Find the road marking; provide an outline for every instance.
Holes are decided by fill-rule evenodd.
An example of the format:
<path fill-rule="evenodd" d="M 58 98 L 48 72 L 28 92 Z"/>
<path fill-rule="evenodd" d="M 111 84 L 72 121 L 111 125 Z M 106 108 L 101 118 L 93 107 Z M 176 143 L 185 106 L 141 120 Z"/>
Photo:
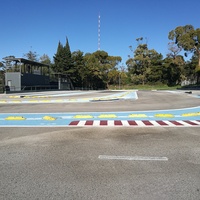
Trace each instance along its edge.
<path fill-rule="evenodd" d="M 148 116 L 145 114 L 131 114 L 127 117 L 134 118 L 146 118 Z"/>
<path fill-rule="evenodd" d="M 85 124 L 85 126 L 92 126 L 94 121 L 92 120 L 87 120 Z"/>
<path fill-rule="evenodd" d="M 69 123 L 69 126 L 94 126 L 114 127 L 112 126 L 123 127 L 123 126 L 130 127 L 191 127 L 191 126 L 195 127 L 199 127 L 200 125 L 200 120 L 187 120 L 183 121 L 171 120 L 170 121 L 166 120 L 160 120 L 156 121 L 152 120 L 129 120 L 76 120 L 78 121 L 73 121 Z"/>
<path fill-rule="evenodd" d="M 93 118 L 93 116 L 89 115 L 76 115 L 72 118 Z"/>
<path fill-rule="evenodd" d="M 125 126 L 130 126 L 127 120 L 121 120 L 121 121 L 124 127 Z"/>
<path fill-rule="evenodd" d="M 161 120 L 157 121 L 151 120 L 152 121 L 144 120 L 104 120 L 94 120 L 91 122 L 93 120 L 88 121 L 89 120 L 79 120 L 77 121 L 73 121 L 69 123 L 69 126 L 88 126 L 86 125 L 93 126 L 117 126 L 124 127 L 122 126 L 130 127 L 134 127 L 132 126 L 139 127 L 189 127 L 193 126 L 199 127 L 200 125 L 200 121 L 196 120 L 189 121 L 191 120 L 180 121 L 172 120 L 174 121 Z"/>
<path fill-rule="evenodd" d="M 155 157 L 139 156 L 115 156 L 103 155 L 99 155 L 98 159 L 99 157 L 99 159 L 108 160 L 122 160 L 137 161 L 168 161 L 168 158 L 166 157 Z"/>
<path fill-rule="evenodd" d="M 11 104 L 23 103 L 21 104 L 33 103 L 74 103 L 84 102 L 103 101 L 112 101 L 121 99 L 138 99 L 137 94 L 137 90 L 132 90 L 134 91 L 126 92 L 120 92 L 114 95 L 109 95 L 104 97 L 88 98 L 79 98 L 61 99 L 52 99 L 52 97 L 57 96 L 68 96 L 81 94 L 94 93 L 94 92 L 77 92 L 70 94 L 66 94 L 48 95 L 42 95 L 44 96 L 36 95 L 37 96 L 30 95 L 32 96 L 27 95 L 13 96 L 9 96 L 9 98 L 14 98 L 14 100 L 9 100 L 9 101 L 2 99 L 1 98 L 0 104 L 7 104 L 5 103 Z M 19 98 L 23 98 L 25 100 L 18 100 Z M 41 98 L 46 98 L 42 100 Z M 47 99 L 48 98 L 50 99 Z"/>
<path fill-rule="evenodd" d="M 26 119 L 22 116 L 7 116 L 9 117 L 5 118 L 5 120 L 13 120 L 11 121 L 16 120 L 24 120 Z"/>
<path fill-rule="evenodd" d="M 69 126 L 77 126 L 79 122 L 80 121 L 74 121 L 70 122 Z"/>
<path fill-rule="evenodd" d="M 145 125 L 142 121 L 138 120 L 135 120 L 136 124 L 141 127 L 144 127 Z"/>
<path fill-rule="evenodd" d="M 190 121 L 199 125 L 200 125 L 200 120 L 190 120 Z"/>
<path fill-rule="evenodd" d="M 200 112 L 195 112 L 197 113 L 186 113 L 182 114 L 183 117 L 187 117 L 196 116 L 200 116 Z"/>
<path fill-rule="evenodd" d="M 85 126 L 85 121 L 78 121 L 80 122 L 76 125 L 79 126 Z"/>
<path fill-rule="evenodd" d="M 93 126 L 99 126 L 99 121 L 95 120 L 94 119 Z"/>
<path fill-rule="evenodd" d="M 111 120 L 108 120 L 107 123 L 107 125 L 111 127 L 114 126 L 115 126 L 115 121 Z"/>
<path fill-rule="evenodd" d="M 83 127 L 85 126 L 90 127 L 149 127 L 200 127 L 200 120 L 119 120 L 109 120 L 105 119 L 99 120 L 89 119 L 76 119 L 76 120 L 69 116 L 68 117 L 59 115 L 42 115 L 41 117 L 37 116 L 36 117 L 29 115 L 24 114 L 23 116 L 18 115 L 14 116 L 15 115 L 9 115 L 11 116 L 5 115 L 5 117 L 0 117 L 0 127 L 5 126 L 10 126 L 12 121 L 21 121 L 19 125 L 15 124 L 12 125 L 23 126 L 23 125 L 28 126 L 42 126 L 44 121 L 48 121 L 48 125 L 51 126 L 68 126 L 72 127 L 76 126 Z M 9 123 L 7 122 L 10 121 Z"/>
<path fill-rule="evenodd" d="M 160 125 L 159 121 L 155 121 L 151 120 L 150 122 L 151 122 L 153 126 L 160 127 L 162 123 Z"/>
<path fill-rule="evenodd" d="M 161 113 L 163 114 L 159 113 L 161 114 L 155 114 L 155 117 L 166 118 L 173 118 L 175 116 L 172 114 L 167 114 Z"/>
<path fill-rule="evenodd" d="M 116 118 L 118 117 L 114 114 L 102 114 L 97 117 L 99 118 Z"/>
<path fill-rule="evenodd" d="M 46 120 L 52 121 L 56 120 L 56 118 L 51 116 L 44 116 L 43 119 Z"/>

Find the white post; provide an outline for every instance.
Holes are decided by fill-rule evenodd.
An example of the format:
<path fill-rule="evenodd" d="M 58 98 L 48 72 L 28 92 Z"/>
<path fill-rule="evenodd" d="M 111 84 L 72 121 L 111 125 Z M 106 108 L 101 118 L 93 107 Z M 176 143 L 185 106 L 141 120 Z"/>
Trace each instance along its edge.
<path fill-rule="evenodd" d="M 58 78 L 58 88 L 60 91 L 61 87 L 61 78 Z"/>

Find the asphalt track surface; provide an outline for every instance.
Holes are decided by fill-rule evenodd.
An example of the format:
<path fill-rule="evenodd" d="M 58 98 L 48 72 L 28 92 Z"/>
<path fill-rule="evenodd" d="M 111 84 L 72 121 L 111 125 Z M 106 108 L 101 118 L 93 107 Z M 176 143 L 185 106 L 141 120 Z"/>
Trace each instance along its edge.
<path fill-rule="evenodd" d="M 96 91 L 78 92 L 71 91 L 73 92 L 58 93 L 52 94 L 51 93 L 41 94 L 43 93 L 11 95 L 5 96 L 0 102 L 2 104 L 23 104 L 24 107 L 31 108 L 33 104 L 48 104 L 48 106 L 44 105 L 42 106 L 52 108 L 56 106 L 57 110 L 60 104 L 64 105 L 63 103 L 71 105 L 71 107 L 76 108 L 73 112 L 62 112 L 50 113 L 52 112 L 40 113 L 29 113 L 24 112 L 16 113 L 4 113 L 0 114 L 0 126 L 11 127 L 19 127 L 52 126 L 114 126 L 130 126 L 132 127 L 137 126 L 141 127 L 148 126 L 150 127 L 155 126 L 178 126 L 182 127 L 189 126 L 200 126 L 200 122 L 199 118 L 200 114 L 200 107 L 184 108 L 172 109 L 173 101 L 177 101 L 176 99 L 172 99 L 169 105 L 171 109 L 167 110 L 153 110 L 152 102 L 157 100 L 154 96 L 154 100 L 150 100 L 150 94 L 146 95 L 151 103 L 151 110 L 142 111 L 137 111 L 131 108 L 139 102 L 138 98 L 137 91 Z M 103 111 L 89 112 L 89 106 L 96 109 L 96 107 L 103 109 L 109 105 L 113 112 Z M 120 110 L 125 104 L 127 111 L 117 111 L 112 107 L 117 105 Z M 174 97 L 180 96 L 185 100 L 184 93 L 179 92 L 175 92 Z M 78 112 L 77 108 L 79 104 L 84 108 L 85 112 Z M 155 95 L 162 94 L 165 92 L 152 91 Z M 166 98 L 170 99 L 170 91 L 165 93 Z M 190 95 L 190 97 L 198 98 L 198 96 Z M 162 109 L 164 106 L 164 101 L 162 101 Z M 31 104 L 28 106 L 24 104 L 26 104 Z M 97 98 L 96 95 L 100 95 Z M 146 102 L 143 106 L 147 104 Z M 34 109 L 35 111 L 39 109 Z"/>
<path fill-rule="evenodd" d="M 137 95 L 138 99 L 133 98 L 133 99 L 109 101 L 103 101 L 81 102 L 74 103 L 69 101 L 65 103 L 59 102 L 61 100 L 66 98 L 65 96 L 51 96 L 52 92 L 50 93 L 45 93 L 46 97 L 42 94 L 38 93 L 34 94 L 30 95 L 29 93 L 17 95 L 0 95 L 0 109 L 1 113 L 37 113 L 70 112 L 94 112 L 133 111 L 163 110 L 179 109 L 186 108 L 197 107 L 200 105 L 199 102 L 200 92 L 196 91 L 193 91 L 193 94 L 189 94 L 184 91 L 137 91 Z M 68 91 L 64 93 L 70 93 L 70 99 L 72 100 L 90 98 L 92 99 L 97 98 L 97 99 L 109 96 L 110 95 L 114 95 L 119 93 L 119 91 L 103 91 L 87 92 L 80 94 L 76 94 Z M 29 97 L 30 103 L 27 105 L 20 102 L 24 99 L 19 97 L 24 96 Z M 32 102 L 31 101 L 37 101 L 38 99 L 46 101 L 46 104 L 42 103 Z M 50 100 L 60 100 L 55 104 L 47 102 Z M 14 103 L 3 103 L 6 101 L 14 101 Z M 35 100 L 36 94 L 38 98 Z M 63 93 L 58 93 L 60 95 Z"/>
<path fill-rule="evenodd" d="M 162 126 L 146 127 L 121 126 L 106 126 L 106 128 L 89 126 L 43 127 L 0 127 L 0 199 L 6 200 L 17 199 L 21 200 L 30 199 L 55 199 L 86 200 L 90 199 L 133 200 L 189 200 L 200 200 L 200 129 L 198 125 L 184 126 Z M 131 114 L 144 114 L 153 116 L 157 114 L 173 114 L 176 121 L 177 114 L 187 120 L 199 120 L 199 91 L 194 91 L 190 94 L 180 91 L 137 91 L 138 99 L 124 99 L 112 101 L 104 101 L 69 103 L 33 103 L 29 104 L 17 103 L 0 103 L 0 113 L 11 118 L 10 114 L 19 116 L 32 113 L 37 115 L 43 113 L 47 114 L 64 113 L 76 115 L 86 113 L 102 115 L 108 112 L 118 114 L 131 111 Z M 95 93 L 75 94 L 69 98 L 93 98 L 111 95 L 118 93 L 111 91 L 96 91 Z M 17 100 L 17 98 L 1 95 L 0 100 Z M 66 99 L 66 96 L 52 96 L 48 99 Z M 18 123 L 22 121 L 10 118 L 10 122 Z M 140 121 L 147 118 L 135 118 Z M 161 117 L 167 119 L 165 115 Z"/>

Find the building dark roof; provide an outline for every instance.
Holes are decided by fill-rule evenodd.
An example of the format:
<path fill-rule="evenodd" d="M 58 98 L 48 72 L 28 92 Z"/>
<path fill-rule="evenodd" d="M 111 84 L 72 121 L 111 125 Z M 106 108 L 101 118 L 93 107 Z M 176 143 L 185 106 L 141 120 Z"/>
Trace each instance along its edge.
<path fill-rule="evenodd" d="M 33 61 L 27 59 L 21 58 L 9 57 L 5 57 L 7 58 L 3 58 L 8 61 L 20 62 L 18 63 L 28 64 L 36 66 L 46 67 L 50 67 L 48 66 L 50 65 L 42 63 Z"/>

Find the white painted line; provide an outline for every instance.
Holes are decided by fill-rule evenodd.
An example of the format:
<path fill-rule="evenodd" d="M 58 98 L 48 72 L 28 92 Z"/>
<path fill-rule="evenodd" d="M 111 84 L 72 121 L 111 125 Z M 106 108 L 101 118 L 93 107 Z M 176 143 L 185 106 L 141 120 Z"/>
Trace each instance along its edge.
<path fill-rule="evenodd" d="M 190 120 L 190 121 L 199 125 L 200 125 L 200 121 L 199 123 L 197 120 Z"/>
<path fill-rule="evenodd" d="M 192 125 L 185 122 L 181 120 L 182 121 L 176 121 L 184 125 L 185 126 L 192 126 Z"/>
<path fill-rule="evenodd" d="M 143 156 L 145 157 L 141 156 L 115 156 L 103 155 L 99 155 L 98 159 L 99 157 L 99 159 L 112 160 L 122 160 L 137 161 L 168 161 L 168 158 L 166 157 L 149 157 Z"/>
<path fill-rule="evenodd" d="M 158 127 L 162 126 L 161 125 L 155 121 L 154 120 L 150 120 L 150 123 L 152 123 L 154 127 L 160 126 Z"/>
<path fill-rule="evenodd" d="M 114 120 L 108 120 L 107 123 L 108 126 L 114 126 Z"/>
<path fill-rule="evenodd" d="M 167 120 L 163 120 L 163 122 L 167 124 L 171 127 L 176 127 L 178 126 L 174 124 Z"/>
<path fill-rule="evenodd" d="M 72 119 L 74 117 L 72 116 L 58 116 L 59 118 L 64 119 Z"/>
<path fill-rule="evenodd" d="M 42 120 L 42 118 L 26 118 L 26 120 Z"/>
<path fill-rule="evenodd" d="M 94 120 L 93 122 L 93 126 L 99 126 L 100 124 L 100 120 Z"/>
<path fill-rule="evenodd" d="M 84 119 L 83 121 L 79 121 L 79 124 L 78 122 L 77 126 L 84 126 L 86 122 Z"/>
<path fill-rule="evenodd" d="M 127 120 L 121 120 L 121 121 L 124 127 L 125 126 L 130 126 L 130 125 Z"/>
<path fill-rule="evenodd" d="M 140 120 L 135 120 L 135 122 L 136 122 L 138 126 L 145 127 L 146 125 Z"/>

